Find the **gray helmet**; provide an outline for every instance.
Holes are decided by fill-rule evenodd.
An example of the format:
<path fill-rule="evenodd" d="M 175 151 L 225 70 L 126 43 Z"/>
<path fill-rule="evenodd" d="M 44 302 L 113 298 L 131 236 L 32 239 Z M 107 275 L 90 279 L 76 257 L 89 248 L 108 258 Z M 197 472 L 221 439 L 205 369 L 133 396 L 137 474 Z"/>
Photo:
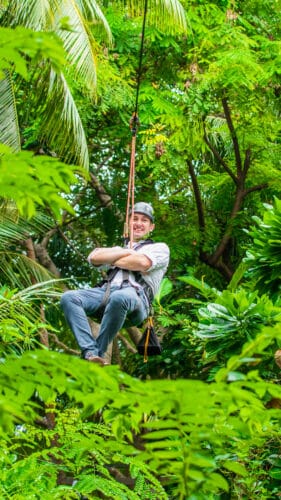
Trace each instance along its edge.
<path fill-rule="evenodd" d="M 151 221 L 152 222 L 154 222 L 154 212 L 153 208 L 149 203 L 143 202 L 139 202 L 134 205 L 133 210 L 134 213 L 140 213 L 147 216 Z"/>

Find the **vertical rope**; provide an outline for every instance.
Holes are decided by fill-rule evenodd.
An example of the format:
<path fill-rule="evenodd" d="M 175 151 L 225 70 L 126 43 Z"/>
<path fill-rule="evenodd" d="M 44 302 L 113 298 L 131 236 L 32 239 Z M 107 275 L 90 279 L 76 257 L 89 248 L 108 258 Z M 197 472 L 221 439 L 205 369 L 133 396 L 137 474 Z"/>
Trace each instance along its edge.
<path fill-rule="evenodd" d="M 132 248 L 133 242 L 133 214 L 135 187 L 135 166 L 136 144 L 136 138 L 137 132 L 139 125 L 138 110 L 139 96 L 140 84 L 142 69 L 142 64 L 144 48 L 144 42 L 146 21 L 148 6 L 148 0 L 145 0 L 144 13 L 142 26 L 141 43 L 139 55 L 139 61 L 137 75 L 136 95 L 135 108 L 134 112 L 130 121 L 130 127 L 132 134 L 131 153 L 130 166 L 130 170 L 128 184 L 128 190 L 126 211 L 126 215 L 123 234 L 123 239 L 127 244 L 130 235 L 130 248 Z M 130 212 L 131 208 L 131 224 L 129 228 Z"/>
<path fill-rule="evenodd" d="M 142 26 L 141 43 L 139 55 L 139 62 L 137 76 L 137 86 L 136 93 L 135 112 L 136 117 L 138 113 L 138 106 L 139 96 L 140 84 L 142 69 L 142 64 L 144 48 L 145 31 L 146 21 L 148 6 L 148 0 L 145 0 L 144 11 L 143 21 Z"/>
<path fill-rule="evenodd" d="M 124 239 L 127 241 L 130 233 L 130 249 L 133 245 L 133 233 L 132 229 L 133 223 L 133 211 L 134 203 L 135 181 L 135 162 L 136 140 L 136 135 L 132 136 L 131 150 L 130 169 L 128 185 L 127 207 L 126 208 L 126 217 L 124 229 Z M 130 207 L 132 207 L 131 212 L 131 223 L 129 228 L 130 211 Z"/>
<path fill-rule="evenodd" d="M 133 160 L 132 161 L 132 171 L 131 192 L 131 210 L 130 237 L 130 248 L 133 248 L 133 233 L 134 213 L 134 206 L 135 202 L 134 198 L 135 192 L 135 160 L 136 140 L 136 136 L 134 136 L 132 142 L 132 151 L 133 149 L 132 156 Z"/>

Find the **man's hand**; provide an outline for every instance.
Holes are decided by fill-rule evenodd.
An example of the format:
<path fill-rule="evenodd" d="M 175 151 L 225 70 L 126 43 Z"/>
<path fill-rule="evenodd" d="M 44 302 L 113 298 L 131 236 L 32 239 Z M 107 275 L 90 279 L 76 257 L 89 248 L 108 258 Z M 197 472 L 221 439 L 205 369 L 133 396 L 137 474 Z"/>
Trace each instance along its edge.
<path fill-rule="evenodd" d="M 95 266 L 108 265 L 113 265 L 122 269 L 126 269 L 130 271 L 138 271 L 145 272 L 151 267 L 152 263 L 150 259 L 146 256 L 137 252 L 132 249 L 123 248 L 119 246 L 108 248 L 97 248 L 90 253 L 87 259 L 89 262 Z"/>
<path fill-rule="evenodd" d="M 97 248 L 92 251 L 89 255 L 87 259 L 89 262 L 95 266 L 105 265 L 106 264 L 110 265 L 114 264 L 115 266 L 115 261 L 119 259 L 123 258 L 129 255 L 134 252 L 133 250 L 120 247 L 121 246 L 110 247 L 112 248 L 105 247 L 107 248 Z"/>
<path fill-rule="evenodd" d="M 152 261 L 145 255 L 132 250 L 131 254 L 120 258 L 114 262 L 114 265 L 122 269 L 126 269 L 130 271 L 139 271 L 145 273 L 152 265 Z"/>

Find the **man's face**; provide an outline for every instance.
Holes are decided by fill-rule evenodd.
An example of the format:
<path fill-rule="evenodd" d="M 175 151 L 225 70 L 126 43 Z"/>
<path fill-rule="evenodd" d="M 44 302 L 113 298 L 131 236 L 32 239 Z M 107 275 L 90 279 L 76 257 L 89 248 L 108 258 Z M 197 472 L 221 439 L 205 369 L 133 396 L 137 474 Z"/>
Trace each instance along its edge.
<path fill-rule="evenodd" d="M 130 225 L 133 232 L 133 237 L 134 241 L 137 241 L 143 239 L 148 233 L 154 229 L 154 225 L 151 221 L 146 215 L 138 213 L 134 213 L 130 220 Z"/>

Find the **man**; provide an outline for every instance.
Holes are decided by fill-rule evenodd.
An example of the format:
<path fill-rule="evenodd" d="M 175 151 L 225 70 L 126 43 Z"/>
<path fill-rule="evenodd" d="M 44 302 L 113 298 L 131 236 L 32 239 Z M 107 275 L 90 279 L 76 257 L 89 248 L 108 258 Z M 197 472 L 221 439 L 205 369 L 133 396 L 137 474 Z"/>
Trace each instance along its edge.
<path fill-rule="evenodd" d="M 155 227 L 153 209 L 151 205 L 143 202 L 135 203 L 130 219 L 130 227 L 133 234 L 133 248 L 116 246 L 111 248 L 97 248 L 88 255 L 88 262 L 97 267 L 106 266 L 109 270 L 109 281 L 99 286 L 93 288 L 65 292 L 62 296 L 61 303 L 66 319 L 72 330 L 82 353 L 82 357 L 86 360 L 105 365 L 104 355 L 109 344 L 122 327 L 127 316 L 133 325 L 140 325 L 149 314 L 150 304 L 158 290 L 162 279 L 167 269 L 169 261 L 169 247 L 164 243 L 154 243 L 150 240 L 145 240 Z M 100 330 L 96 339 L 93 338 L 87 316 L 95 316 L 101 316 Z"/>

